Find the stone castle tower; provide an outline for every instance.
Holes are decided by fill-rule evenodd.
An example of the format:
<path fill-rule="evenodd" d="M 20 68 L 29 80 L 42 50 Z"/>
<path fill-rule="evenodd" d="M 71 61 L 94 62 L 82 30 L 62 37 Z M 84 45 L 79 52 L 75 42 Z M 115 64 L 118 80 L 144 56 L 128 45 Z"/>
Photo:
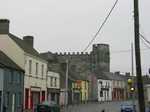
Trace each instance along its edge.
<path fill-rule="evenodd" d="M 93 47 L 92 51 L 90 55 L 91 55 L 91 60 L 92 72 L 93 70 L 96 74 L 100 72 L 109 72 L 110 70 L 110 56 L 109 45 L 107 44 L 94 44 Z"/>

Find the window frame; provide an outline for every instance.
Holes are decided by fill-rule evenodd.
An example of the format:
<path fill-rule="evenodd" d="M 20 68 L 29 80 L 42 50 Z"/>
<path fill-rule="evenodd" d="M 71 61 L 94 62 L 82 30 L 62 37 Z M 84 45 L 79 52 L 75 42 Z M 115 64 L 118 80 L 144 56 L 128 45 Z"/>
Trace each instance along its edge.
<path fill-rule="evenodd" d="M 35 67 L 35 75 L 38 76 L 38 69 L 39 63 L 37 61 L 35 64 L 36 69 Z"/>
<path fill-rule="evenodd" d="M 44 64 L 42 64 L 41 67 L 41 73 L 43 79 L 44 73 Z"/>
<path fill-rule="evenodd" d="M 32 74 L 32 60 L 29 60 L 29 74 Z"/>

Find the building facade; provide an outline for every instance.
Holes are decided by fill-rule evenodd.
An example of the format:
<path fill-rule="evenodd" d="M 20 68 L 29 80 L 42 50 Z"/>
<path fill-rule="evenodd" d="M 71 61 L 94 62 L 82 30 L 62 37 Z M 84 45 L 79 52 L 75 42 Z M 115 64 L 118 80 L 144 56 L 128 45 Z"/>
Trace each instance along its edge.
<path fill-rule="evenodd" d="M 89 99 L 89 81 L 87 80 L 76 80 L 73 86 L 73 91 L 74 89 L 73 95 L 73 99 L 77 99 L 76 100 L 75 102 L 80 103 L 84 103 L 88 101 Z"/>
<path fill-rule="evenodd" d="M 24 70 L 25 70 L 24 87 L 24 108 L 27 109 L 32 109 L 34 105 L 44 100 L 45 100 L 46 96 L 47 89 L 46 87 L 46 83 L 47 65 L 47 61 L 40 57 L 39 53 L 34 49 L 34 38 L 31 36 L 26 36 L 21 39 L 17 37 L 9 32 L 9 20 L 5 19 L 1 19 L 0 22 L 0 50 L 1 50 L 11 59 L 20 67 Z"/>
<path fill-rule="evenodd" d="M 112 84 L 112 100 L 115 101 L 121 101 L 126 99 L 126 94 L 127 88 L 126 90 L 127 85 L 125 76 L 120 74 L 120 72 L 115 72 L 117 73 L 111 73 L 106 75 L 109 76 L 110 80 L 111 78 Z"/>
<path fill-rule="evenodd" d="M 24 88 L 24 70 L 23 70 L 17 65 L 8 57 L 2 52 L 0 50 L 0 112 L 22 112 L 23 108 L 23 104 Z"/>
<path fill-rule="evenodd" d="M 97 82 L 98 84 L 98 100 L 99 102 L 108 101 L 112 101 L 112 81 L 108 79 L 101 79 L 99 78 Z"/>
<path fill-rule="evenodd" d="M 59 104 L 60 94 L 60 75 L 59 74 L 54 72 L 48 71 L 47 78 L 47 100 L 51 102 L 55 102 L 55 103 Z"/>

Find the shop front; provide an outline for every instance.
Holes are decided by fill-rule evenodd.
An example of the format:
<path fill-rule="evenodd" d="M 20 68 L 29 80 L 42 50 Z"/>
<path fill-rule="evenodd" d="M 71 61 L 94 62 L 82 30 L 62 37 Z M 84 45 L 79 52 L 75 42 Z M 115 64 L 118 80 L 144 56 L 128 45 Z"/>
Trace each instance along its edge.
<path fill-rule="evenodd" d="M 60 94 L 60 89 L 50 88 L 48 88 L 47 91 L 47 100 L 50 102 L 56 102 L 54 103 L 59 104 Z"/>

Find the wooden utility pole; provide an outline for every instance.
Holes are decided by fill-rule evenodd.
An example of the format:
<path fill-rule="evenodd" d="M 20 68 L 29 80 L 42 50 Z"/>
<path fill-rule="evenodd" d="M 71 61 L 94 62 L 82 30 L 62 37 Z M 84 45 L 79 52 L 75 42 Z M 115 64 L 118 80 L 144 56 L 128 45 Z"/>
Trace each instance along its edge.
<path fill-rule="evenodd" d="M 144 93 L 143 82 L 142 78 L 141 65 L 141 60 L 140 51 L 140 47 L 139 32 L 139 13 L 138 0 L 134 0 L 134 28 L 135 40 L 134 44 L 135 42 L 135 51 L 136 67 L 137 82 L 138 94 L 138 98 L 139 108 L 139 112 L 145 112 L 145 104 Z"/>
<path fill-rule="evenodd" d="M 69 111 L 67 110 L 68 100 L 68 72 L 69 70 L 68 59 L 66 61 L 66 73 L 65 86 L 66 87 L 65 90 L 65 112 Z"/>

